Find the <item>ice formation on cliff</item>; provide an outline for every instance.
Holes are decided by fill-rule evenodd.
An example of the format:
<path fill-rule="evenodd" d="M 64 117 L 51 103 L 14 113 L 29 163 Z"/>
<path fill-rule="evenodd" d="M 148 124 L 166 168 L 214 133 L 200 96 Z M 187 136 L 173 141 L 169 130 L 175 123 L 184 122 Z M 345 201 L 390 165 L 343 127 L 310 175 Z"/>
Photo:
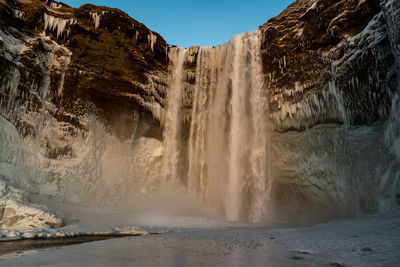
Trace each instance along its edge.
<path fill-rule="evenodd" d="M 96 12 L 90 12 L 91 17 L 92 17 L 95 29 L 98 29 L 100 25 L 101 15 Z"/>
<path fill-rule="evenodd" d="M 72 25 L 77 23 L 77 18 L 73 18 L 65 19 L 46 14 L 45 12 L 44 17 L 44 27 L 46 31 L 49 31 L 54 32 L 57 34 L 57 38 L 63 37 L 66 32 L 67 37 L 68 37 L 68 31 L 67 33 L 66 28 L 68 25 Z"/>
<path fill-rule="evenodd" d="M 52 8 L 58 9 L 62 7 L 62 4 L 60 3 L 55 2 L 51 2 L 50 5 L 51 9 Z"/>
<path fill-rule="evenodd" d="M 150 32 L 147 37 L 148 39 L 148 41 L 150 45 L 151 51 L 154 52 L 154 47 L 157 41 L 157 35 L 153 34 L 150 30 Z"/>

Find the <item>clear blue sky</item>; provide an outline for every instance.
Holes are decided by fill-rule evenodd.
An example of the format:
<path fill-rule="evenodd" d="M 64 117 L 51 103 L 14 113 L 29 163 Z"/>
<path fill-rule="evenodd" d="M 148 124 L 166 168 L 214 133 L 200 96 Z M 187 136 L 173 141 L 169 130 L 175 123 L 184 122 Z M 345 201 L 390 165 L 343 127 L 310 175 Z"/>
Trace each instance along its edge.
<path fill-rule="evenodd" d="M 263 24 L 284 10 L 284 9 L 295 0 L 186 0 L 86 0 L 60 0 L 70 6 L 77 7 L 86 3 L 117 8 L 127 13 L 133 18 L 146 25 L 148 28 L 161 34 L 168 43 L 174 45 L 188 47 L 193 45 L 210 46 L 223 44 L 234 35 L 240 33 L 250 31 L 257 29 L 259 25 Z"/>

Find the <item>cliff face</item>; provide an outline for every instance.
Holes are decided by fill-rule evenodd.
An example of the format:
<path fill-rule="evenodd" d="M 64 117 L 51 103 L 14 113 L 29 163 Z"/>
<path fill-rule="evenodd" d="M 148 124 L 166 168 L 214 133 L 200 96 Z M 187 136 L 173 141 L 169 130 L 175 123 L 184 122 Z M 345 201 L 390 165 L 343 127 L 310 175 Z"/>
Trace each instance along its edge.
<path fill-rule="evenodd" d="M 394 139 L 398 132 L 396 99 L 399 85 L 398 46 L 399 4 L 395 1 L 320 1 L 296 1 L 281 14 L 260 27 L 263 38 L 262 45 L 263 68 L 265 73 L 270 102 L 270 111 L 275 130 L 273 145 L 276 176 L 272 186 L 274 208 L 278 214 L 287 209 L 287 216 L 306 216 L 311 209 L 329 217 L 336 213 L 346 216 L 386 210 L 396 204 L 396 193 L 399 187 L 398 179 L 399 163 L 395 158 L 396 152 Z"/>
<path fill-rule="evenodd" d="M 17 188 L 22 188 L 33 198 L 44 196 L 66 202 L 86 204 L 94 198 L 96 203 L 103 202 L 111 203 L 111 198 L 126 195 L 130 187 L 125 184 L 135 181 L 138 191 L 152 187 L 152 180 L 148 179 L 157 168 L 152 162 L 153 158 L 159 158 L 158 146 L 162 136 L 160 121 L 165 99 L 168 66 L 167 45 L 161 36 L 119 10 L 89 5 L 74 9 L 64 4 L 52 1 L 8 1 L 0 1 L 0 87 L 1 143 L 0 147 L 1 177 Z M 113 171 L 122 165 L 126 165 L 122 171 Z M 135 142 L 135 154 L 129 152 Z M 156 149 L 153 154 L 145 150 Z M 106 164 L 111 171 L 103 169 Z M 133 158 L 137 164 L 130 164 Z M 117 180 L 118 176 L 125 178 Z"/>
<path fill-rule="evenodd" d="M 1 12 L 2 34 L 5 44 L 2 60 L 2 78 L 19 71 L 19 77 L 16 86 L 26 88 L 17 88 L 17 101 L 24 102 L 29 96 L 27 90 L 35 85 L 42 88 L 41 97 L 57 106 L 56 118 L 60 121 L 79 124 L 71 115 L 76 116 L 89 113 L 94 113 L 113 125 L 112 129 L 122 138 L 128 138 L 132 133 L 135 122 L 133 117 L 124 115 L 137 109 L 140 123 L 147 121 L 155 126 L 152 133 L 141 133 L 160 136 L 157 124 L 152 119 L 160 120 L 160 112 L 165 94 L 165 77 L 167 69 L 167 45 L 160 35 L 153 32 L 121 11 L 104 7 L 85 5 L 76 10 L 60 3 L 49 1 L 38 1 L 7 1 L 1 4 Z M 123 129 L 114 122 L 121 119 L 131 125 L 130 129 Z M 12 95 L 5 89 L 5 96 Z"/>
<path fill-rule="evenodd" d="M 266 74 L 270 92 L 271 110 L 274 121 L 281 130 L 296 129 L 303 129 L 324 122 L 332 122 L 345 123 L 353 125 L 369 125 L 374 122 L 384 120 L 388 117 L 392 94 L 396 91 L 397 73 L 393 68 L 395 58 L 392 50 L 391 39 L 388 35 L 388 21 L 385 15 L 384 2 L 371 0 L 365 1 L 324 1 L 298 1 L 294 3 L 278 17 L 274 18 L 260 27 L 264 37 L 262 48 L 264 70 Z M 320 106 L 330 106 L 334 109 L 321 111 Z M 335 105 L 326 105 L 330 102 L 339 102 Z"/>
<path fill-rule="evenodd" d="M 102 205 L 111 199 L 145 193 L 157 187 L 160 181 L 163 127 L 167 97 L 167 86 L 170 75 L 168 53 L 170 48 L 161 36 L 117 9 L 85 5 L 77 9 L 51 0 L 30 0 L 24 1 L 0 0 L 0 107 L 1 123 L 0 134 L 6 142 L 0 141 L 0 158 L 4 171 L 1 177 L 16 187 L 23 187 L 34 198 L 40 196 L 53 197 L 63 202 L 81 202 L 94 196 Z M 393 0 L 297 0 L 282 13 L 259 28 L 262 66 L 269 103 L 269 113 L 265 118 L 273 126 L 270 139 L 275 178 L 271 181 L 270 211 L 300 216 L 315 212 L 327 211 L 327 216 L 352 215 L 389 209 L 396 205 L 396 195 L 399 191 L 400 149 L 400 103 L 398 93 L 400 89 L 400 2 Z M 188 142 L 193 104 L 193 95 L 200 48 L 193 47 L 188 50 L 184 64 L 184 81 L 182 103 L 182 143 Z"/>

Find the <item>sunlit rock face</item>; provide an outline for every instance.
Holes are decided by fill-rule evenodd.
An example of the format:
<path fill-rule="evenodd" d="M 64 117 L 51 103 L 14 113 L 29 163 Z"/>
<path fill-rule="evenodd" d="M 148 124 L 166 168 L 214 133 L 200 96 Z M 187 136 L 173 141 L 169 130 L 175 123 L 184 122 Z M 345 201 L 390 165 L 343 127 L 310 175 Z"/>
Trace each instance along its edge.
<path fill-rule="evenodd" d="M 10 186 L 24 190 L 31 201 L 44 202 L 49 199 L 64 203 L 115 209 L 129 208 L 152 195 L 162 185 L 179 184 L 222 218 L 233 220 L 261 221 L 269 219 L 304 219 L 319 220 L 388 210 L 396 206 L 396 196 L 400 191 L 400 119 L 399 76 L 400 70 L 399 1 L 355 0 L 299 0 L 254 32 L 236 36 L 225 45 L 213 48 L 196 46 L 186 49 L 169 46 L 162 37 L 117 9 L 85 5 L 76 9 L 54 1 L 4 1 L 0 2 L 0 178 Z"/>

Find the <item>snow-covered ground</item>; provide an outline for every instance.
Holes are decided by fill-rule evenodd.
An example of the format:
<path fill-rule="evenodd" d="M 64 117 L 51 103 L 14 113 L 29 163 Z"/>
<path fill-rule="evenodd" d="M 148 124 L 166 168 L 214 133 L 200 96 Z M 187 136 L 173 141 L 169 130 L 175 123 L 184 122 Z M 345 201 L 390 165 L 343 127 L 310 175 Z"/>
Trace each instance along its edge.
<path fill-rule="evenodd" d="M 154 216 L 142 214 L 137 216 L 115 215 L 107 222 L 99 217 L 95 220 L 110 225 L 119 220 L 125 223 L 134 221 L 151 226 L 165 224 L 170 231 L 164 234 L 120 238 L 22 253 L 2 256 L 0 260 L 0 266 L 27 266 L 40 265 L 63 266 L 219 266 L 400 266 L 400 211 L 394 211 L 386 214 L 355 219 L 344 219 L 307 227 L 294 227 L 282 224 L 268 225 L 248 225 L 227 223 L 201 218 L 192 217 Z M 172 229 L 173 225 L 182 227 Z"/>

